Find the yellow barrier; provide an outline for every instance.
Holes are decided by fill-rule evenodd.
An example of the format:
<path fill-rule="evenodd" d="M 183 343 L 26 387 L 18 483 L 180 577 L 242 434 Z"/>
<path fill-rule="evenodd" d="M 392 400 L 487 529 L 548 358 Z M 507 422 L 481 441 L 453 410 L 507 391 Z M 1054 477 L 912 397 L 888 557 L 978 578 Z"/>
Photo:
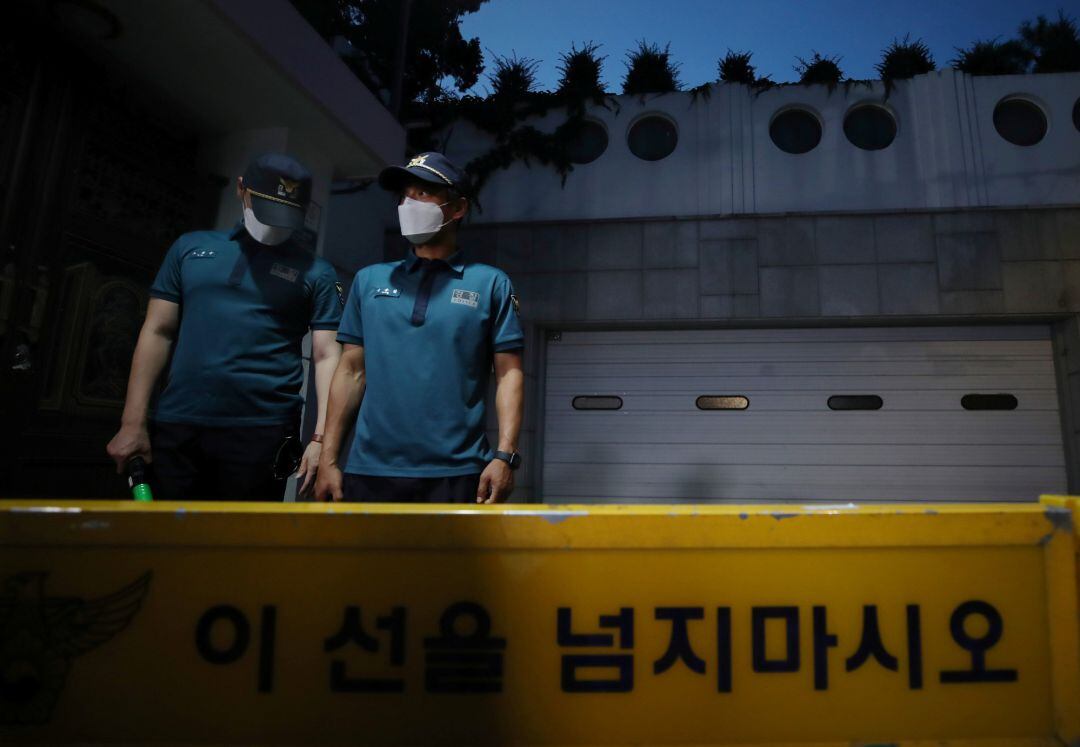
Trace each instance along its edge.
<path fill-rule="evenodd" d="M 844 743 L 1080 745 L 1080 598 L 1076 499 L 1048 498 L 1041 504 L 833 506 L 520 506 L 498 507 L 17 502 L 0 505 L 0 743 L 77 744 L 837 744 Z"/>

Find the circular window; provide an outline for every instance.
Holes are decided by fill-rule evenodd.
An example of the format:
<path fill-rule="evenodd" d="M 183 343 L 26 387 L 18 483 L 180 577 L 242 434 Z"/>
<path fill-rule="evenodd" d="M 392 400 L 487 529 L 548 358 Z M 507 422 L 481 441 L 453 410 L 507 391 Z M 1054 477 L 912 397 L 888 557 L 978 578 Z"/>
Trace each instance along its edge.
<path fill-rule="evenodd" d="M 598 122 L 586 120 L 578 126 L 567 144 L 568 155 L 571 162 L 577 164 L 585 164 L 590 163 L 600 157 L 608 147 L 608 137 L 606 129 Z"/>
<path fill-rule="evenodd" d="M 784 152 L 791 154 L 804 154 L 814 149 L 820 142 L 822 135 L 822 127 L 818 118 L 808 111 L 803 109 L 790 109 L 780 113 L 775 117 L 770 125 L 770 136 L 775 145 Z"/>
<path fill-rule="evenodd" d="M 637 120 L 630 128 L 628 135 L 628 145 L 632 153 L 640 159 L 648 161 L 658 161 L 670 155 L 674 150 L 678 141 L 678 136 L 675 124 L 666 117 L 658 115 L 648 115 Z"/>
<path fill-rule="evenodd" d="M 883 107 L 872 105 L 864 105 L 852 109 L 845 118 L 843 126 L 844 132 L 848 140 L 857 147 L 864 150 L 879 150 L 887 148 L 895 139 L 897 132 L 897 124 L 892 114 Z"/>
<path fill-rule="evenodd" d="M 1047 119 L 1042 109 L 1029 100 L 1015 98 L 1002 100 L 996 106 L 993 115 L 994 126 L 1000 136 L 1009 142 L 1019 146 L 1032 146 L 1041 141 L 1047 132 Z"/>
<path fill-rule="evenodd" d="M 1074 105 L 1072 112 L 1072 118 L 1074 126 L 1077 130 L 1080 130 L 1080 99 L 1078 99 Z"/>

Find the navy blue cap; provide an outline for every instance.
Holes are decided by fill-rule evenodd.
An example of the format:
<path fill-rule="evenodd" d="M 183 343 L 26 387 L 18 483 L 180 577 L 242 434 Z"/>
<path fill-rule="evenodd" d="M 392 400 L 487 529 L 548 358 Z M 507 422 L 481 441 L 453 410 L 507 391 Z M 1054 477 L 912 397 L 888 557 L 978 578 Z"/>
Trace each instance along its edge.
<path fill-rule="evenodd" d="M 271 153 L 258 156 L 249 164 L 242 178 L 243 185 L 251 194 L 252 210 L 259 221 L 267 225 L 298 229 L 303 226 L 312 191 L 312 175 L 298 160 L 287 155 Z"/>
<path fill-rule="evenodd" d="M 452 188 L 464 193 L 468 192 L 468 178 L 464 171 L 451 162 L 445 155 L 437 152 L 425 152 L 417 155 L 404 166 L 391 166 L 384 169 L 379 175 L 378 181 L 381 187 L 389 191 L 400 192 L 411 177 L 446 188 Z"/>

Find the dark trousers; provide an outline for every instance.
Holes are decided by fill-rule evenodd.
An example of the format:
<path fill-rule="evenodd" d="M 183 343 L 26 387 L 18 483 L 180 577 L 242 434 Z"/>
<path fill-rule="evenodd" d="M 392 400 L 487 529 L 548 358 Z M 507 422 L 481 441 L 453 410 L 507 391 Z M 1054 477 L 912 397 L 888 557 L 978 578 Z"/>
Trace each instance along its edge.
<path fill-rule="evenodd" d="M 281 480 L 275 477 L 275 461 L 281 474 L 289 472 L 298 449 L 298 426 L 294 423 L 275 425 L 239 427 L 212 427 L 160 422 L 155 422 L 151 432 L 152 462 L 150 484 L 156 500 L 202 500 L 283 501 L 288 473 Z M 288 435 L 294 437 L 283 450 Z"/>
<path fill-rule="evenodd" d="M 480 473 L 462 476 L 429 478 L 379 477 L 344 473 L 343 478 L 344 501 L 363 502 L 455 503 L 475 503 L 480 479 Z"/>

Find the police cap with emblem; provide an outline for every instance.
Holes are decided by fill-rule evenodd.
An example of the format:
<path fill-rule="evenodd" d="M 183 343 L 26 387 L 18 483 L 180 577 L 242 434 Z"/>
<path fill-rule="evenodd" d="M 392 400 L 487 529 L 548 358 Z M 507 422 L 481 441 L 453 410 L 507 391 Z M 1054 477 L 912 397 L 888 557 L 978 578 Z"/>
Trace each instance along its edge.
<path fill-rule="evenodd" d="M 249 164 L 242 178 L 243 187 L 250 192 L 253 211 L 257 220 L 266 225 L 298 229 L 302 227 L 311 198 L 312 186 L 312 175 L 298 160 L 283 154 L 270 153 L 259 156 Z"/>
<path fill-rule="evenodd" d="M 410 179 L 416 179 L 446 188 L 451 188 L 468 195 L 468 179 L 466 173 L 455 165 L 443 154 L 436 152 L 425 152 L 417 155 L 404 166 L 391 166 L 386 168 L 379 174 L 378 181 L 382 188 L 394 192 L 401 192 Z"/>

